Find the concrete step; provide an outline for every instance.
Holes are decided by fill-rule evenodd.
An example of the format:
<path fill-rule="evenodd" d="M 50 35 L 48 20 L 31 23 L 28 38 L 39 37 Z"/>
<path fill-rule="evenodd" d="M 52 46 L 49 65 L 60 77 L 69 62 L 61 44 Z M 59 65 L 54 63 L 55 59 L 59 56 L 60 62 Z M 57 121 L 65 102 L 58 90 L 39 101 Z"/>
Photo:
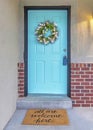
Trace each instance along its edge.
<path fill-rule="evenodd" d="M 35 109 L 33 108 L 42 109 L 60 109 L 65 108 L 63 109 L 68 109 L 72 108 L 72 102 L 70 98 L 66 96 L 60 95 L 55 96 L 54 94 L 54 96 L 48 95 L 44 96 L 46 95 L 35 95 L 31 96 L 33 95 L 29 96 L 31 95 L 28 96 L 23 98 L 19 98 L 17 101 L 17 109 Z"/>

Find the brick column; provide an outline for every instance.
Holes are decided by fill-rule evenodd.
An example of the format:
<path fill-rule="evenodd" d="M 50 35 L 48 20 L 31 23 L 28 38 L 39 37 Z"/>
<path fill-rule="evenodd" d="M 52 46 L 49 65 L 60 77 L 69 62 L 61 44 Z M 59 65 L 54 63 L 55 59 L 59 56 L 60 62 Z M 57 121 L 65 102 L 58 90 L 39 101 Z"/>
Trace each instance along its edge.
<path fill-rule="evenodd" d="M 24 97 L 24 63 L 18 63 L 18 93 L 19 97 Z"/>

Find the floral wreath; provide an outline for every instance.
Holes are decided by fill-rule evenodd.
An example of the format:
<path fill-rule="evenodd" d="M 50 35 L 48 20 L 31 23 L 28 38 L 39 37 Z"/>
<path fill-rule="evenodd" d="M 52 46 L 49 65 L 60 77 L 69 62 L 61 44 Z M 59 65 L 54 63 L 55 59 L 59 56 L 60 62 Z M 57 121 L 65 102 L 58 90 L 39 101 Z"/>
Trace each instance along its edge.
<path fill-rule="evenodd" d="M 58 37 L 58 32 L 57 25 L 56 24 L 52 22 L 47 21 L 43 23 L 40 23 L 37 28 L 35 33 L 37 37 L 37 40 L 41 43 L 46 44 L 50 43 L 54 43 Z"/>

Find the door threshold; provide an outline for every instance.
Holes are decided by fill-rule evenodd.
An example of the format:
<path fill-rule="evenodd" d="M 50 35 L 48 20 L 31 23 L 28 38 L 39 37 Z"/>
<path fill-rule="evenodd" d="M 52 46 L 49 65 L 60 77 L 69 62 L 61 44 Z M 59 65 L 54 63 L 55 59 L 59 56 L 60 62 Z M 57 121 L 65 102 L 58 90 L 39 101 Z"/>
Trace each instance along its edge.
<path fill-rule="evenodd" d="M 71 98 L 64 94 L 28 94 L 28 96 L 20 98 L 17 100 L 24 101 L 28 101 L 26 100 L 33 101 L 58 101 L 67 100 L 71 100 Z"/>
<path fill-rule="evenodd" d="M 47 93 L 43 94 L 33 93 L 35 94 L 28 94 L 27 97 L 36 97 L 34 96 L 38 97 L 36 96 L 43 97 L 41 96 L 46 97 L 67 97 L 67 95 L 65 94 L 45 94 Z"/>
<path fill-rule="evenodd" d="M 71 99 L 66 95 L 60 94 L 28 94 L 28 96 L 24 98 L 26 99 L 24 100 L 29 100 L 42 101 L 58 101 Z"/>

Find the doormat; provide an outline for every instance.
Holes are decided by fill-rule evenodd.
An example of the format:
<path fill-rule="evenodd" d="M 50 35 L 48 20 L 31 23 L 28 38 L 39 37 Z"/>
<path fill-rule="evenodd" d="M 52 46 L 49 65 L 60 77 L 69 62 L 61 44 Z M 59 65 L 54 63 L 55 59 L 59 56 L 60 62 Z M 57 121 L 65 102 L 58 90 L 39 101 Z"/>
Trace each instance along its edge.
<path fill-rule="evenodd" d="M 65 109 L 56 109 L 58 110 L 50 109 L 31 109 L 29 110 L 28 110 L 22 123 L 24 125 L 69 125 L 69 122 L 67 112 Z"/>

